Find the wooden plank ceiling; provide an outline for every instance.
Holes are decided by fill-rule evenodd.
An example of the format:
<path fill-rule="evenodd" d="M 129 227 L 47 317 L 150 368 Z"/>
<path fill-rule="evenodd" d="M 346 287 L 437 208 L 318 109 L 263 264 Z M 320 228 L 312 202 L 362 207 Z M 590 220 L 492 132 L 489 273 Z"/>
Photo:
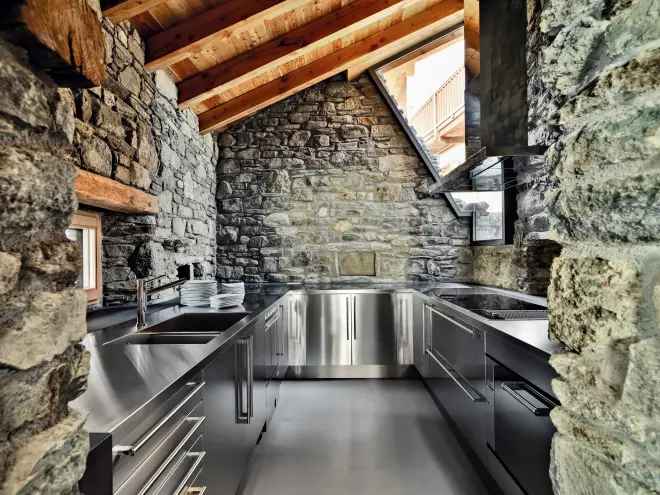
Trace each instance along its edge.
<path fill-rule="evenodd" d="M 106 0 L 103 13 L 113 22 L 130 21 L 146 41 L 147 49 L 146 66 L 150 71 L 165 69 L 179 86 L 179 108 L 190 108 L 199 116 L 201 133 L 223 129 L 267 106 L 333 75 L 346 71 L 352 78 L 376 63 L 463 20 L 463 0 Z"/>

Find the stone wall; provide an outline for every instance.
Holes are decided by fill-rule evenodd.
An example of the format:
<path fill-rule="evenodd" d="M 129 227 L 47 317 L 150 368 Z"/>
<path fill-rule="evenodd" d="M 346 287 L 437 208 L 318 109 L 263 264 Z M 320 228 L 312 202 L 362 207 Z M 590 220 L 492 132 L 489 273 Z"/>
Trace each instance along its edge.
<path fill-rule="evenodd" d="M 76 485 L 84 470 L 88 447 L 88 436 L 82 427 L 85 417 L 69 409 L 66 404 L 84 391 L 89 364 L 86 352 L 78 343 L 85 334 L 85 293 L 74 288 L 79 268 L 80 254 L 76 245 L 67 240 L 64 233 L 77 206 L 73 188 L 77 168 L 72 160 L 74 123 L 70 107 L 50 84 L 38 79 L 27 62 L 25 53 L 0 40 L 0 214 L 0 493 L 7 495 L 77 493 Z"/>
<path fill-rule="evenodd" d="M 660 492 L 660 259 L 660 175 L 657 168 L 660 152 L 660 0 L 611 1 L 613 2 L 552 0 L 543 13 L 541 26 L 552 42 L 543 52 L 541 75 L 561 96 L 556 122 L 564 134 L 548 153 L 548 165 L 557 186 L 545 196 L 550 208 L 550 237 L 563 246 L 562 254 L 553 263 L 549 295 L 550 337 L 566 344 L 567 352 L 552 356 L 551 363 L 562 377 L 553 383 L 553 389 L 563 405 L 550 415 L 559 432 L 553 439 L 551 473 L 557 494 L 647 494 Z"/>
<path fill-rule="evenodd" d="M 560 252 L 560 246 L 549 238 L 548 210 L 544 202 L 545 192 L 554 185 L 554 179 L 550 177 L 544 157 L 514 157 L 514 166 L 518 179 L 517 212 L 518 218 L 515 224 L 514 244 L 498 246 L 473 246 L 474 263 L 473 278 L 474 282 L 545 296 L 550 280 L 550 268 L 552 261 Z M 551 120 L 563 98 L 553 86 L 547 84 L 541 77 L 542 52 L 551 42 L 549 34 L 540 29 L 542 4 L 540 0 L 527 0 L 528 12 L 527 41 L 528 102 L 529 109 L 528 120 L 528 139 L 530 145 L 553 145 L 562 132 Z"/>
<path fill-rule="evenodd" d="M 134 216 L 105 212 L 102 219 L 103 241 L 103 304 L 108 305 L 134 300 L 136 278 L 166 275 L 172 279 L 177 278 L 177 267 L 193 263 L 198 277 L 215 275 L 215 202 L 217 149 L 211 135 L 199 136 L 197 116 L 189 110 L 177 111 L 177 88 L 162 70 L 151 76 L 144 68 L 144 45 L 136 30 L 126 21 L 115 27 L 104 19 L 108 76 L 102 87 L 71 93 L 70 99 L 76 110 L 74 141 L 77 161 L 80 167 L 158 196 L 161 212 L 154 216 Z"/>
<path fill-rule="evenodd" d="M 464 280 L 470 272 L 469 221 L 457 219 L 443 198 L 431 199 L 425 192 L 430 176 L 372 82 L 364 76 L 357 81 L 349 83 L 336 79 L 323 82 L 270 107 L 219 135 L 218 200 L 217 276 L 224 280 L 237 279 L 254 282 L 361 280 Z"/>

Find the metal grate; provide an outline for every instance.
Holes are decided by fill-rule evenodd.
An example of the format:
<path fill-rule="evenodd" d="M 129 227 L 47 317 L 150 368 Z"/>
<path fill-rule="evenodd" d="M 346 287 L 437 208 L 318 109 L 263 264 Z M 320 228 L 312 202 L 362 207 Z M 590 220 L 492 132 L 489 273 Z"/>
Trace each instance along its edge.
<path fill-rule="evenodd" d="M 548 319 L 548 314 L 547 310 L 472 310 L 476 313 L 489 319 L 506 320 L 544 320 Z"/>

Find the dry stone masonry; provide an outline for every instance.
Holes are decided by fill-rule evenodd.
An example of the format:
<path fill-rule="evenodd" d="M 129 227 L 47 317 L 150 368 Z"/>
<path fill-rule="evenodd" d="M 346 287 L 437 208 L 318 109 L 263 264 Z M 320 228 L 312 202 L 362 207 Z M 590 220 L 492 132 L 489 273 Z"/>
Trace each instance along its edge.
<path fill-rule="evenodd" d="M 559 183 L 546 197 L 550 212 L 550 237 L 564 246 L 561 256 L 554 261 L 549 292 L 550 336 L 566 344 L 568 352 L 553 356 L 551 362 L 561 376 L 552 386 L 563 407 L 554 410 L 551 417 L 559 432 L 553 439 L 551 475 L 559 495 L 588 494 L 647 494 L 660 492 L 660 292 L 660 177 L 657 166 L 660 155 L 660 0 L 641 0 L 603 2 L 591 0 L 572 1 L 554 0 L 543 11 L 541 27 L 551 42 L 542 52 L 541 75 L 545 84 L 557 90 L 559 106 L 555 119 L 563 134 L 547 155 L 552 178 Z"/>
<path fill-rule="evenodd" d="M 76 245 L 67 240 L 64 233 L 77 206 L 73 188 L 76 172 L 73 143 L 74 120 L 71 108 L 54 87 L 38 78 L 29 65 L 25 53 L 0 40 L 0 214 L 0 493 L 8 495 L 77 493 L 77 480 L 83 475 L 89 443 L 87 434 L 82 427 L 86 416 L 69 409 L 67 404 L 84 392 L 89 365 L 87 353 L 78 343 L 85 334 L 85 315 L 86 297 L 83 291 L 73 288 L 80 266 L 80 254 Z"/>
<path fill-rule="evenodd" d="M 144 67 L 144 45 L 137 32 L 127 21 L 115 26 L 104 20 L 108 76 L 103 87 L 71 93 L 71 99 L 76 111 L 74 139 L 80 167 L 158 196 L 161 211 L 155 216 L 133 216 L 105 212 L 102 219 L 103 235 L 103 304 L 108 305 L 134 300 L 135 279 L 163 275 L 176 279 L 178 267 L 192 263 L 197 276 L 215 276 L 215 204 L 217 148 L 211 135 L 199 136 L 197 117 L 189 110 L 181 112 L 177 109 L 177 87 L 162 70 L 151 76 Z"/>
<path fill-rule="evenodd" d="M 218 136 L 219 149 L 217 203 L 218 211 L 217 274 L 220 279 L 262 282 L 365 280 L 466 280 L 470 273 L 469 222 L 457 219 L 444 198 L 432 198 L 425 192 L 431 178 L 400 127 L 367 76 L 353 82 L 330 80 L 316 85 L 262 111 Z"/>

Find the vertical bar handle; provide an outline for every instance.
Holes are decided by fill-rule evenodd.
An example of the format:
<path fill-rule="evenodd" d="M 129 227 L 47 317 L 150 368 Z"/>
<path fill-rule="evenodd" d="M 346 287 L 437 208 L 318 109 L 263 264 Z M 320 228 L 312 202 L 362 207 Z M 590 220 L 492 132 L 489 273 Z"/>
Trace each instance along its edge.
<path fill-rule="evenodd" d="M 351 295 L 353 303 L 352 306 L 353 311 L 352 318 L 353 332 L 353 336 L 354 340 L 357 340 L 357 333 L 356 326 L 357 328 L 356 322 L 357 324 L 356 311 L 356 295 Z"/>
<path fill-rule="evenodd" d="M 346 308 L 347 312 L 346 329 L 347 340 L 350 340 L 351 315 L 350 308 L 350 295 L 346 296 Z"/>
<path fill-rule="evenodd" d="M 247 351 L 248 361 L 248 414 L 248 424 L 250 421 L 250 419 L 254 417 L 253 397 L 254 381 L 254 374 L 253 351 L 253 336 L 249 336 L 248 339 Z"/>
<path fill-rule="evenodd" d="M 236 424 L 247 424 L 249 421 L 249 415 L 243 411 L 243 404 L 244 398 L 243 394 L 244 372 L 244 351 L 246 348 L 246 339 L 241 339 L 236 342 L 236 379 L 235 383 L 236 387 Z"/>

